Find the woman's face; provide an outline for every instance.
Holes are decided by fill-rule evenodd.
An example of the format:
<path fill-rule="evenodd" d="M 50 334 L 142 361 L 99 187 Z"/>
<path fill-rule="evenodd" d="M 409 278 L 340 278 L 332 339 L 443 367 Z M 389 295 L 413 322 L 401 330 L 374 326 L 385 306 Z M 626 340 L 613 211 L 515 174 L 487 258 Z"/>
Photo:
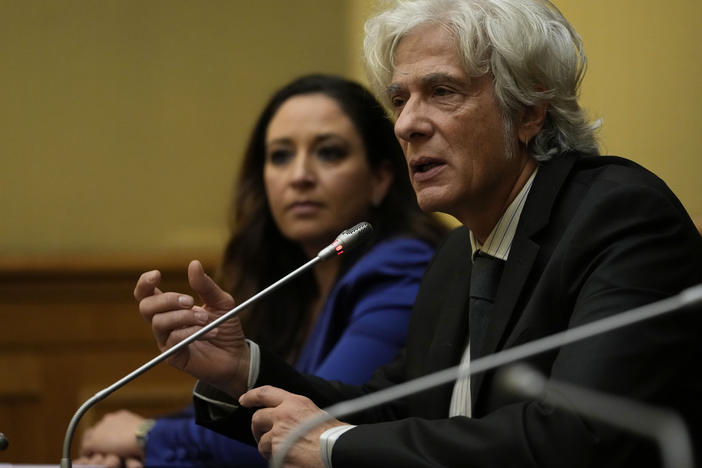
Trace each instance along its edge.
<path fill-rule="evenodd" d="M 264 184 L 272 215 L 278 227 L 285 237 L 300 244 L 309 256 L 313 256 L 334 239 L 339 232 L 363 220 L 372 204 L 379 204 L 384 197 L 392 179 L 392 172 L 387 166 L 373 171 L 368 164 L 362 139 L 349 117 L 343 112 L 335 100 L 325 95 L 317 93 L 295 96 L 284 102 L 274 115 L 267 128 L 265 144 Z"/>

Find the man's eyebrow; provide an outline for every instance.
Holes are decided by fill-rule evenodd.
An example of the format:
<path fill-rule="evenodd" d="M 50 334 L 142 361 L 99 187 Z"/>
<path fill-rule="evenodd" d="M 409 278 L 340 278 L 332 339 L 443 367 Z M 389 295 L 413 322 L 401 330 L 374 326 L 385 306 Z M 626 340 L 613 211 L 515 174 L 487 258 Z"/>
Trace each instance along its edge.
<path fill-rule="evenodd" d="M 385 91 L 387 96 L 391 96 L 405 89 L 402 85 L 395 83 L 393 83 L 387 86 Z"/>
<path fill-rule="evenodd" d="M 429 86 L 441 83 L 449 83 L 465 87 L 468 83 L 465 82 L 465 80 L 451 74 L 440 72 L 434 72 L 426 75 L 420 78 L 421 86 Z M 386 87 L 386 95 L 391 96 L 405 90 L 407 86 L 397 83 L 392 83 Z"/>
<path fill-rule="evenodd" d="M 462 80 L 455 76 L 447 73 L 441 72 L 437 72 L 435 73 L 431 73 L 426 75 L 421 78 L 423 85 L 431 85 L 443 82 L 446 82 L 454 84 L 465 84 Z"/>

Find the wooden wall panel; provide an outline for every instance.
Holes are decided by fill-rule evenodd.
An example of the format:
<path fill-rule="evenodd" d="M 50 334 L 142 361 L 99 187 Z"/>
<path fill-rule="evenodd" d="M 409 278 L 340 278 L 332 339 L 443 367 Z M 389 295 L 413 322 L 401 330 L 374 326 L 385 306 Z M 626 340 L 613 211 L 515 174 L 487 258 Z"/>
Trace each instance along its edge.
<path fill-rule="evenodd" d="M 67 426 L 74 412 L 88 398 L 154 357 L 158 352 L 149 328 L 139 315 L 131 292 L 140 272 L 159 266 L 164 276 L 164 289 L 187 291 L 186 268 L 189 257 L 177 258 L 170 257 L 154 258 L 116 256 L 95 258 L 0 259 L 0 429 L 10 441 L 9 449 L 0 454 L 0 462 L 27 463 L 58 463 Z M 189 403 L 193 379 L 162 362 L 156 368 L 123 387 L 88 411 L 80 423 L 73 444 L 74 457 L 83 430 L 108 411 L 125 408 L 150 417 L 176 410 Z M 214 265 L 214 255 L 203 258 L 205 265 Z"/>

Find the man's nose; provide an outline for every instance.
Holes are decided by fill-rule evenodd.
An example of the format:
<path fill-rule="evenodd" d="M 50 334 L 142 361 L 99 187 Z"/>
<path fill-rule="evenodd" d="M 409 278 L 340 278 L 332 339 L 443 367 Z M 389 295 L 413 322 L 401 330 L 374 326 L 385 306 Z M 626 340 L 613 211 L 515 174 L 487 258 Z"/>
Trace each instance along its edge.
<path fill-rule="evenodd" d="M 410 98 L 404 105 L 395 122 L 394 130 L 397 138 L 408 143 L 430 136 L 433 128 L 425 107 L 421 100 Z"/>

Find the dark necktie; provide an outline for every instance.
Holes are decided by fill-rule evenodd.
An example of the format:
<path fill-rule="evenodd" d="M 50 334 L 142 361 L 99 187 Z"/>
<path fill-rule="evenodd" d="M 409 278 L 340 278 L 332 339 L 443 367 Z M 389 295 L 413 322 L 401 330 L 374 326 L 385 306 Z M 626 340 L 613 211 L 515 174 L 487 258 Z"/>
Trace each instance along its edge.
<path fill-rule="evenodd" d="M 490 317 L 503 267 L 505 261 L 478 251 L 473 263 L 470 280 L 469 319 L 469 341 L 471 361 L 484 355 L 484 342 Z"/>

